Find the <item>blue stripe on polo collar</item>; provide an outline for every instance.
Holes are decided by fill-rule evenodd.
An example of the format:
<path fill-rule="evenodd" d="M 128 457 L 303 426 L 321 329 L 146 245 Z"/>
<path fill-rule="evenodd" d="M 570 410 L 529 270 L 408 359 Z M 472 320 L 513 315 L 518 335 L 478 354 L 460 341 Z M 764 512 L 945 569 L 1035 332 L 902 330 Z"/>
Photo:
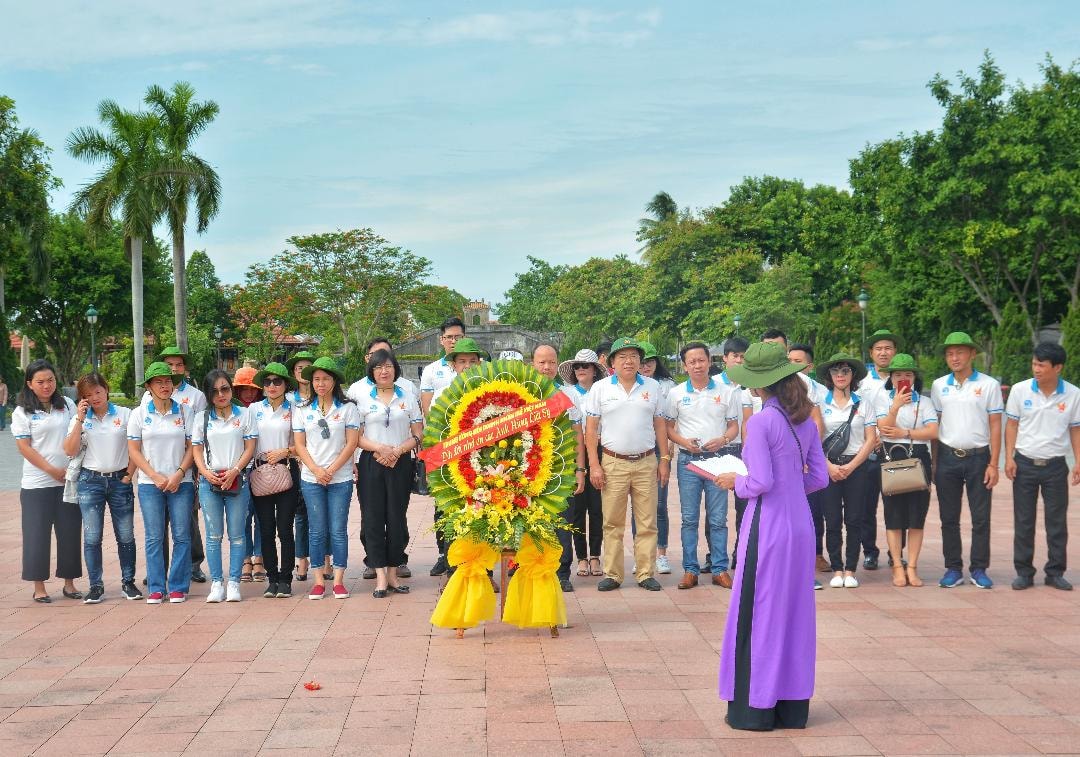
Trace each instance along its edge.
<path fill-rule="evenodd" d="M 107 406 L 107 411 L 106 416 L 115 415 L 117 412 L 116 406 L 110 401 Z"/>
<path fill-rule="evenodd" d="M 834 395 L 831 389 L 827 394 L 825 400 L 827 404 L 834 404 L 833 401 Z M 856 393 L 852 393 L 851 396 L 853 402 L 857 403 L 861 401 L 860 396 Z"/>
<path fill-rule="evenodd" d="M 727 385 L 733 385 L 733 383 L 727 374 L 726 370 L 720 373 L 720 377 L 723 382 Z"/>
<path fill-rule="evenodd" d="M 911 401 L 918 402 L 920 399 L 920 394 L 912 388 L 911 397 Z M 888 392 L 890 399 L 895 398 L 896 393 L 896 389 L 892 389 Z"/>
<path fill-rule="evenodd" d="M 868 373 L 873 379 L 878 380 L 882 380 L 880 375 L 878 373 L 874 364 L 870 363 L 871 364 L 866 364 L 866 366 Z"/>
<path fill-rule="evenodd" d="M 1065 384 L 1064 379 L 1059 377 L 1059 379 L 1054 394 L 1064 394 L 1065 390 Z M 1039 391 L 1038 382 L 1034 377 L 1031 382 L 1031 390 L 1037 394 Z"/>
<path fill-rule="evenodd" d="M 169 414 L 180 414 L 180 405 L 175 400 L 171 400 L 171 406 Z M 157 414 L 156 405 L 152 399 L 148 406 L 148 412 Z"/>
<path fill-rule="evenodd" d="M 635 382 L 639 385 L 644 385 L 644 377 L 639 373 L 635 375 Z M 618 383 L 618 378 L 617 374 L 612 374 L 610 383 L 613 385 Z"/>
<path fill-rule="evenodd" d="M 710 377 L 707 385 L 704 390 L 713 390 L 717 387 L 713 377 Z M 688 393 L 693 393 L 696 391 L 694 388 L 690 379 L 687 379 L 685 386 Z"/>
<path fill-rule="evenodd" d="M 394 395 L 399 398 L 404 396 L 403 391 L 395 383 L 394 387 Z M 377 398 L 378 388 L 377 386 L 374 386 L 370 393 L 370 397 L 374 399 Z"/>
<path fill-rule="evenodd" d="M 570 386 L 572 386 L 577 390 L 579 394 L 585 396 L 588 392 L 584 388 L 579 385 L 581 384 L 574 384 Z"/>
<path fill-rule="evenodd" d="M 955 386 L 955 375 L 950 372 L 947 379 L 947 385 L 951 386 Z M 975 381 L 979 379 L 980 375 L 977 370 L 973 370 L 971 377 L 969 377 L 968 381 Z"/>

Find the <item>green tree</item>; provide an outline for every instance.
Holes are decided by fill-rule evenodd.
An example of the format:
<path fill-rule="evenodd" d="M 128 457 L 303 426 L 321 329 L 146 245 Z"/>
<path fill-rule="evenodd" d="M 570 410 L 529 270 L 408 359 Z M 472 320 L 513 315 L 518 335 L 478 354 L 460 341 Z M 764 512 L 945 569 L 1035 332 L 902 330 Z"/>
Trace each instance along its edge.
<path fill-rule="evenodd" d="M 1002 322 L 992 331 L 992 350 L 989 370 L 1006 385 L 1012 385 L 1030 375 L 1032 344 L 1031 336 L 1020 308 L 1015 301 L 1010 301 L 1004 306 Z"/>
<path fill-rule="evenodd" d="M 571 268 L 551 286 L 551 307 L 555 316 L 556 331 L 565 333 L 563 350 L 574 351 L 586 346 L 592 347 L 600 338 L 636 334 L 645 328 L 646 321 L 641 305 L 640 291 L 645 268 L 622 254 L 612 259 L 593 258 L 580 265 Z"/>
<path fill-rule="evenodd" d="M 569 269 L 564 265 L 553 266 L 545 261 L 530 255 L 527 259 L 530 267 L 526 272 L 517 274 L 514 285 L 504 293 L 505 302 L 495 306 L 495 311 L 500 321 L 534 331 L 552 331 L 557 330 L 552 313 L 551 288 Z"/>
<path fill-rule="evenodd" d="M 104 165 L 94 180 L 77 191 L 71 203 L 71 209 L 84 215 L 91 229 L 100 232 L 110 228 L 114 217 L 119 217 L 131 266 L 131 302 L 134 350 L 134 375 L 141 378 L 144 364 L 144 297 L 143 250 L 144 240 L 152 238 L 153 225 L 163 214 L 156 173 L 162 161 L 155 136 L 158 128 L 157 119 L 151 115 L 123 110 L 111 99 L 99 103 L 98 114 L 107 131 L 86 127 L 75 130 L 68 138 L 67 150 L 73 157 Z"/>
<path fill-rule="evenodd" d="M 421 330 L 438 326 L 449 317 L 456 316 L 460 317 L 468 298 L 457 291 L 441 285 L 424 284 L 417 287 L 416 300 L 411 309 L 410 314 L 416 329 Z"/>
<path fill-rule="evenodd" d="M 1075 384 L 1080 384 L 1080 303 L 1075 303 L 1069 309 L 1066 316 L 1061 322 L 1062 334 L 1062 344 L 1067 353 L 1066 365 L 1063 373 L 1066 379 Z"/>
<path fill-rule="evenodd" d="M 229 329 L 229 303 L 213 263 L 205 251 L 197 250 L 192 253 L 186 267 L 187 293 L 187 309 L 189 323 L 209 327 L 211 333 L 215 326 L 220 326 L 224 329 Z"/>
<path fill-rule="evenodd" d="M 664 191 L 659 191 L 645 206 L 647 216 L 639 220 L 637 240 L 644 243 L 646 249 L 663 240 L 666 236 L 665 232 L 669 222 L 678 218 L 678 207 L 671 195 Z"/>
<path fill-rule="evenodd" d="M 188 347 L 185 231 L 190 205 L 194 203 L 197 233 L 203 233 L 220 208 L 221 188 L 219 176 L 211 165 L 192 151 L 193 142 L 213 121 L 220 111 L 218 105 L 212 101 L 196 102 L 194 87 L 186 82 L 176 82 L 169 91 L 155 85 L 148 88 L 144 101 L 156 119 L 162 159 L 157 176 L 167 222 L 171 233 L 174 297 L 174 314 L 177 344 L 186 351 Z"/>

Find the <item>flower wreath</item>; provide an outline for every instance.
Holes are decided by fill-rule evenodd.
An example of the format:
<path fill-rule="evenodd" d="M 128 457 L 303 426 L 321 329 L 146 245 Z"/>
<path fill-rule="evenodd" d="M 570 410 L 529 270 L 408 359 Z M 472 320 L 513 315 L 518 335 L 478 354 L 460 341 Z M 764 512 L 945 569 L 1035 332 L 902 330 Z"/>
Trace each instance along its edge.
<path fill-rule="evenodd" d="M 535 423 L 520 432 L 457 458 L 428 473 L 428 483 L 440 516 L 434 527 L 450 541 L 465 538 L 503 549 L 518 550 L 526 533 L 539 543 L 557 543 L 556 529 L 568 527 L 560 515 L 575 487 L 575 437 L 570 420 L 564 412 L 552 419 Z M 556 394 L 560 389 L 532 368 L 518 361 L 485 362 L 458 375 L 432 405 L 425 425 L 424 446 L 429 447 L 450 439 L 483 423 Z"/>

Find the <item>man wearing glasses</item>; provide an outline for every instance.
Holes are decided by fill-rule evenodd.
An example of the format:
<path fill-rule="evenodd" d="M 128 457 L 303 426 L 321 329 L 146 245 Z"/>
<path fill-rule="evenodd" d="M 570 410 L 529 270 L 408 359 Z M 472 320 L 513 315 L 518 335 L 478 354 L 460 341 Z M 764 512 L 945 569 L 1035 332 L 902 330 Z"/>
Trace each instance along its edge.
<path fill-rule="evenodd" d="M 364 407 L 376 386 L 365 374 L 357 381 L 351 384 L 345 395 L 360 407 Z M 365 366 L 377 351 L 383 350 L 393 355 L 393 347 L 389 340 L 380 337 L 371 340 L 366 346 L 365 358 Z M 408 398 L 420 400 L 414 383 L 401 374 L 395 381 L 395 386 L 402 390 Z M 360 501 L 360 483 L 358 462 L 362 451 L 358 445 L 354 455 L 354 468 L 358 503 Z M 411 569 L 404 563 L 397 568 L 398 578 L 408 578 L 412 576 Z M 371 580 L 376 577 L 376 569 L 365 566 L 363 578 Z M 360 541 L 367 554 L 364 525 L 361 516 Z M 405 544 L 409 543 L 408 527 L 406 522 Z M 387 426 L 389 426 L 389 407 L 387 407 Z M 361 514 L 363 509 L 361 504 Z"/>
<path fill-rule="evenodd" d="M 443 322 L 440 326 L 440 342 L 444 356 L 426 366 L 422 371 L 420 386 L 420 403 L 422 412 L 426 415 L 433 401 L 453 380 L 457 373 L 446 357 L 452 352 L 457 341 L 465 336 L 464 322 L 459 318 L 453 317 Z"/>

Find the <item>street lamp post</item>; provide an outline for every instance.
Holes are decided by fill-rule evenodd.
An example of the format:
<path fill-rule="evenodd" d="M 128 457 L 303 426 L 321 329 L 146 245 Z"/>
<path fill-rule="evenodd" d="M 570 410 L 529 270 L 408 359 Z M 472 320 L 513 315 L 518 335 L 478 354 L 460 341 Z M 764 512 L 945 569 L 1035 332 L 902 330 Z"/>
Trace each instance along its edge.
<path fill-rule="evenodd" d="M 736 313 L 733 318 L 733 322 L 735 330 L 735 335 L 738 336 L 740 327 L 742 320 L 740 314 Z"/>
<path fill-rule="evenodd" d="M 222 366 L 221 355 L 221 341 L 223 334 L 223 330 L 220 326 L 216 326 L 213 332 L 216 342 L 216 367 L 220 370 Z"/>
<path fill-rule="evenodd" d="M 92 304 L 88 309 L 85 314 L 86 319 L 90 326 L 91 342 L 91 368 L 92 372 L 97 372 L 95 333 L 95 327 L 99 317 L 99 313 Z"/>
<path fill-rule="evenodd" d="M 861 331 L 862 339 L 860 345 L 860 353 L 865 363 L 866 360 L 865 344 L 866 340 L 866 313 L 870 297 L 863 287 L 861 288 L 857 300 L 861 316 Z"/>

